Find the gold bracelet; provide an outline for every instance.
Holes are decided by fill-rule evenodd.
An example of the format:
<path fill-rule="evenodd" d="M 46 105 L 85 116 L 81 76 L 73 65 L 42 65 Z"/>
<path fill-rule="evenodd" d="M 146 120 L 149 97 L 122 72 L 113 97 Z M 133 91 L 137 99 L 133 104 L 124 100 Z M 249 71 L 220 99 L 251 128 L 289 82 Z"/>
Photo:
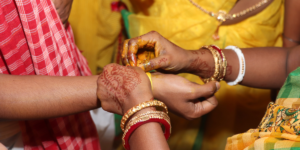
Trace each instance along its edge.
<path fill-rule="evenodd" d="M 124 128 L 125 124 L 129 117 L 130 117 L 134 114 L 140 110 L 141 110 L 148 107 L 156 106 L 161 107 L 163 108 L 165 113 L 168 113 L 168 111 L 167 107 L 163 102 L 155 100 L 149 100 L 151 101 L 147 101 L 137 105 L 133 107 L 126 112 L 122 118 L 121 123 L 120 125 L 123 132 L 124 132 Z"/>
<path fill-rule="evenodd" d="M 210 51 L 212 54 L 214 58 L 215 66 L 215 70 L 213 76 L 212 76 L 208 78 L 204 78 L 203 81 L 204 83 L 208 83 L 210 81 L 218 81 L 220 77 L 220 72 L 221 74 L 220 69 L 221 71 L 223 67 L 219 64 L 222 64 L 222 60 L 220 55 L 215 49 L 210 46 L 204 46 L 201 48 L 205 48 L 209 50 L 210 50 Z"/>
<path fill-rule="evenodd" d="M 126 128 L 122 137 L 122 142 L 124 147 L 125 145 L 125 137 L 130 129 L 131 129 L 132 126 L 138 123 L 147 121 L 154 118 L 157 119 L 164 119 L 170 126 L 169 133 L 171 133 L 171 125 L 169 116 L 164 112 L 158 111 L 149 111 L 145 113 L 144 113 L 134 117 L 135 118 L 130 119 L 129 123 L 126 126 Z"/>
<path fill-rule="evenodd" d="M 227 64 L 227 63 L 224 53 L 221 51 L 219 51 L 215 50 L 220 54 L 218 55 L 222 55 L 224 57 L 222 58 L 221 56 L 219 57 L 220 63 L 219 62 L 220 67 L 220 71 L 219 75 L 217 79 L 217 81 L 222 81 L 224 78 L 226 74 Z"/>
<path fill-rule="evenodd" d="M 223 64 L 222 62 L 223 69 L 223 73 L 221 79 L 220 77 L 220 81 L 224 80 L 226 74 L 227 68 L 227 61 L 223 52 L 224 51 L 221 51 L 223 58 Z"/>

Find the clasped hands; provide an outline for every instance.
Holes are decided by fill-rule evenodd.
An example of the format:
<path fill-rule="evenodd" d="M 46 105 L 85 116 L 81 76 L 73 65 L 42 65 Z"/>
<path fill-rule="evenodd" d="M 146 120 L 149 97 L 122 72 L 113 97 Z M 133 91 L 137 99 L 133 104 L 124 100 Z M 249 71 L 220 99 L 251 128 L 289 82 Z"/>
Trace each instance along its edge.
<path fill-rule="evenodd" d="M 125 40 L 122 51 L 122 61 L 125 66 L 123 66 L 116 64 L 110 64 L 105 67 L 98 80 L 98 89 L 97 93 L 100 100 L 102 108 L 107 111 L 119 114 L 123 114 L 132 107 L 143 102 L 155 98 L 165 103 L 169 109 L 171 111 L 187 119 L 194 119 L 200 117 L 214 109 L 218 103 L 214 95 L 215 92 L 220 88 L 220 84 L 216 82 L 210 82 L 204 85 L 201 85 L 191 82 L 184 78 L 174 74 L 183 73 L 192 73 L 204 77 L 209 75 L 209 71 L 208 66 L 204 67 L 199 64 L 199 56 L 203 54 L 206 50 L 191 51 L 185 50 L 179 47 L 166 39 L 156 32 L 151 32 L 133 39 Z M 150 81 L 144 71 L 156 70 L 158 72 L 152 74 L 153 91 L 152 92 Z"/>

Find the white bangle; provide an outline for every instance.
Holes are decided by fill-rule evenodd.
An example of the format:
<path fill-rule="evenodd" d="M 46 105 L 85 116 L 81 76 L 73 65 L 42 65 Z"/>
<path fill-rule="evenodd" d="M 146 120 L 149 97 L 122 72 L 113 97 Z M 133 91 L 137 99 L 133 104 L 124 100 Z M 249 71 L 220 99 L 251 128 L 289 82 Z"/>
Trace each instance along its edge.
<path fill-rule="evenodd" d="M 237 54 L 239 61 L 239 72 L 238 76 L 235 81 L 229 82 L 227 84 L 232 86 L 237 84 L 243 80 L 245 73 L 246 67 L 245 58 L 242 52 L 238 47 L 234 46 L 228 46 L 224 49 L 230 49 L 234 51 L 235 51 L 236 55 Z"/>

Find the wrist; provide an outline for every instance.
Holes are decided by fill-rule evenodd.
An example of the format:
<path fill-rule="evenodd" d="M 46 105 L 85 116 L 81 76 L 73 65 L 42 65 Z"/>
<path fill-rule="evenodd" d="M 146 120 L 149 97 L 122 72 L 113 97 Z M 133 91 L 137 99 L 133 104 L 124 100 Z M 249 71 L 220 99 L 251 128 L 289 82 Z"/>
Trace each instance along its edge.
<path fill-rule="evenodd" d="M 132 98 L 128 98 L 130 99 L 130 103 L 128 103 L 124 105 L 122 110 L 123 110 L 122 114 L 126 113 L 128 111 L 132 108 L 142 103 L 147 101 L 154 100 L 152 94 L 146 94 L 142 97 L 146 97 L 144 98 L 134 98 L 136 97 Z"/>
<path fill-rule="evenodd" d="M 163 79 L 162 78 L 161 76 L 162 74 L 158 72 L 154 72 L 156 73 L 152 73 L 151 76 L 153 88 L 152 93 L 153 93 L 153 97 L 156 99 L 160 100 L 159 97 L 160 97 L 159 92 L 161 85 L 158 84 L 163 82 L 159 80 Z"/>
<path fill-rule="evenodd" d="M 191 73 L 199 76 L 203 78 L 206 78 L 212 76 L 214 72 L 214 61 L 213 56 L 209 50 L 204 48 L 202 48 L 198 50 L 192 50 L 188 51 L 188 60 L 186 64 L 185 65 L 184 72 L 187 73 Z"/>

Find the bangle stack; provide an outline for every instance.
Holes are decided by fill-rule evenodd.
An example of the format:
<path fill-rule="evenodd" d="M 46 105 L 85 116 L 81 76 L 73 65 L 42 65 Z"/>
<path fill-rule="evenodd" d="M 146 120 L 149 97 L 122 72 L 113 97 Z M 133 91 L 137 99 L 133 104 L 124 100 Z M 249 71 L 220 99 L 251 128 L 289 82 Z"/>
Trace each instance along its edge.
<path fill-rule="evenodd" d="M 130 148 L 129 142 L 129 138 L 132 132 L 140 126 L 147 123 L 152 122 L 157 122 L 162 124 L 163 125 L 164 125 L 165 130 L 164 135 L 167 140 L 170 137 L 171 129 L 170 119 L 168 115 L 166 113 L 158 111 L 149 111 L 149 112 L 136 116 L 130 120 L 131 121 L 127 124 L 126 129 L 123 135 L 122 139 L 123 145 L 126 150 L 129 150 Z"/>
<path fill-rule="evenodd" d="M 205 84 L 206 83 L 210 81 L 221 81 L 225 78 L 227 67 L 227 61 L 224 54 L 221 49 L 214 45 L 209 45 L 211 46 L 204 46 L 201 48 L 205 48 L 209 50 L 210 50 L 214 58 L 215 66 L 214 74 L 211 77 L 202 79 Z M 242 81 L 244 77 L 246 68 L 245 58 L 242 52 L 238 47 L 234 46 L 228 46 L 224 49 L 229 49 L 233 50 L 237 54 L 239 61 L 239 74 L 235 81 L 231 82 L 229 82 L 226 84 L 233 86 L 231 85 L 235 85 Z"/>
<path fill-rule="evenodd" d="M 212 54 L 214 58 L 215 66 L 214 74 L 210 77 L 208 78 L 204 78 L 203 81 L 205 83 L 212 81 L 219 81 L 223 80 L 226 74 L 227 66 L 227 62 L 224 54 L 220 48 L 214 45 L 209 45 L 211 46 L 204 46 L 201 48 L 205 48 L 209 50 Z"/>
<path fill-rule="evenodd" d="M 235 51 L 236 55 L 237 54 L 239 61 L 239 72 L 238 76 L 235 81 L 231 82 L 229 82 L 226 84 L 233 86 L 231 85 L 235 85 L 242 81 L 244 77 L 246 68 L 245 58 L 242 52 L 238 47 L 234 46 L 228 46 L 224 49 L 230 49 L 234 51 Z"/>
<path fill-rule="evenodd" d="M 122 138 L 122 142 L 125 149 L 128 150 L 130 149 L 129 140 L 130 136 L 132 133 L 134 131 L 139 127 L 144 124 L 151 122 L 157 122 L 162 124 L 165 128 L 164 127 L 165 130 L 164 135 L 166 139 L 168 139 L 171 133 L 171 128 L 170 119 L 168 115 L 168 110 L 165 104 L 162 102 L 155 100 L 150 100 L 133 107 L 126 112 L 122 118 L 121 123 L 121 128 L 124 133 Z M 141 114 L 138 115 L 130 119 L 128 123 L 126 125 L 127 120 L 133 115 L 137 112 L 145 108 L 150 107 L 154 107 L 159 107 L 163 108 L 164 111 L 149 111 L 145 113 Z M 126 128 L 124 130 L 125 124 Z"/>
<path fill-rule="evenodd" d="M 135 106 L 127 111 L 122 118 L 121 123 L 121 125 L 120 125 L 123 132 L 124 132 L 125 129 L 124 128 L 127 121 L 129 117 L 130 117 L 137 112 L 145 108 L 154 106 L 161 107 L 164 109 L 165 113 L 168 113 L 168 110 L 165 104 L 162 102 L 155 100 L 149 100 L 151 101 L 147 101 L 137 105 L 138 106 Z"/>

